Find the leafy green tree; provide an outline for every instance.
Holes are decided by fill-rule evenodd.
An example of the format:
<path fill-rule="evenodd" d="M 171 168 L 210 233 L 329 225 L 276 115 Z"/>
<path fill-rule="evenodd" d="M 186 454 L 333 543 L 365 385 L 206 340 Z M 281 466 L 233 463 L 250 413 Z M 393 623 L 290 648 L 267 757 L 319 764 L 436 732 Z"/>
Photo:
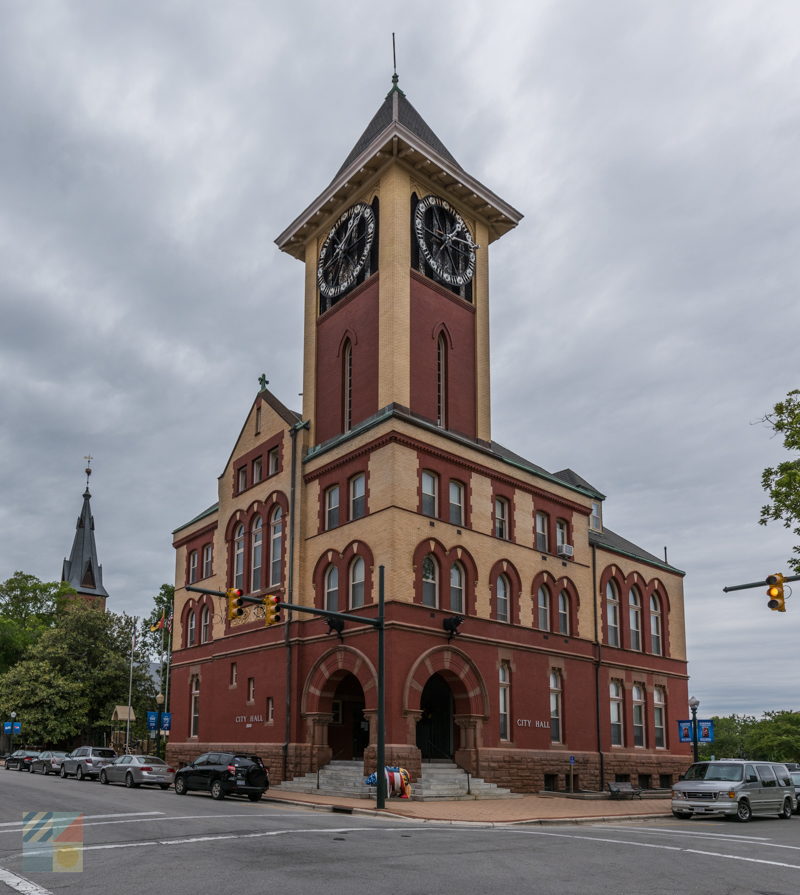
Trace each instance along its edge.
<path fill-rule="evenodd" d="M 774 467 L 767 467 L 762 474 L 762 486 L 768 493 L 770 502 L 762 507 L 759 522 L 764 525 L 771 521 L 781 521 L 800 541 L 800 390 L 796 389 L 789 392 L 784 400 L 777 403 L 763 419 L 776 433 L 782 435 L 785 450 L 795 453 L 795 457 L 787 460 Z M 800 575 L 800 544 L 793 546 L 794 557 L 788 560 L 788 565 Z"/>
<path fill-rule="evenodd" d="M 770 711 L 764 713 L 763 717 L 752 725 L 746 734 L 746 747 L 749 757 L 759 760 L 800 762 L 800 713 L 789 711 Z"/>
<path fill-rule="evenodd" d="M 756 717 L 736 714 L 724 717 L 713 716 L 715 741 L 710 744 L 701 744 L 698 751 L 698 755 L 701 760 L 709 760 L 712 755 L 718 758 L 743 758 L 750 757 L 747 752 L 747 740 L 749 731 L 756 722 Z"/>
<path fill-rule="evenodd" d="M 64 597 L 75 592 L 68 584 L 55 582 L 42 582 L 34 576 L 18 571 L 0 585 L 0 673 L 4 672 L 24 657 L 28 649 L 40 638 L 44 631 L 53 626 L 58 612 L 64 601 Z"/>
<path fill-rule="evenodd" d="M 173 612 L 174 596 L 174 586 L 164 583 L 154 598 L 153 608 L 149 616 L 142 620 L 140 634 L 143 642 L 154 660 L 161 661 L 164 654 L 169 653 L 170 632 L 169 627 Z M 163 619 L 164 621 L 163 627 L 158 627 Z"/>
<path fill-rule="evenodd" d="M 44 631 L 38 641 L 27 651 L 25 659 L 0 677 L 0 713 L 5 717 L 14 709 L 23 725 L 21 741 L 33 746 L 68 745 L 71 738 L 102 744 L 112 728 L 111 716 L 116 705 L 127 705 L 131 651 L 135 620 L 126 616 L 102 611 L 81 600 L 67 602 L 57 616 L 53 627 Z M 153 706 L 156 688 L 151 677 L 147 651 L 140 642 L 133 652 L 133 707 L 142 729 L 146 710 Z M 61 710 L 65 713 L 56 727 L 43 708 L 42 694 L 51 696 L 53 704 L 51 715 Z M 58 706 L 56 696 L 64 701 Z"/>

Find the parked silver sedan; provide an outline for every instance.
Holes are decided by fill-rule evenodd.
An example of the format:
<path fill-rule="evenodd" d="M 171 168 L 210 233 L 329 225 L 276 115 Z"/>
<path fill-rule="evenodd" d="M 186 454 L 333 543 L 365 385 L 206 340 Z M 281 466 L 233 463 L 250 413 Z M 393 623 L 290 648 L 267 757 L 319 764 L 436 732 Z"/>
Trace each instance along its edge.
<path fill-rule="evenodd" d="M 143 784 L 158 785 L 164 790 L 168 789 L 173 782 L 175 774 L 174 768 L 170 767 L 159 757 L 147 755 L 122 755 L 110 764 L 101 769 L 99 779 L 102 784 L 117 783 L 123 783 L 129 788 L 135 788 Z"/>
<path fill-rule="evenodd" d="M 67 754 L 65 751 L 42 751 L 30 764 L 30 770 L 31 774 L 39 772 L 45 775 L 54 774 L 58 775 L 63 761 Z"/>

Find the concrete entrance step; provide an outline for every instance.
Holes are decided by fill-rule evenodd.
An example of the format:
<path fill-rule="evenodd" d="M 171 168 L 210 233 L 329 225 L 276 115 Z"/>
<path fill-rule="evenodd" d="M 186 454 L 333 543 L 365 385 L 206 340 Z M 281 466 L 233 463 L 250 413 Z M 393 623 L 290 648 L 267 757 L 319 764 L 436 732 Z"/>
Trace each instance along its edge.
<path fill-rule="evenodd" d="M 375 789 L 366 785 L 362 760 L 346 761 L 340 760 L 331 762 L 318 770 L 270 788 L 278 793 L 289 793 L 293 792 L 366 799 L 375 799 Z"/>
<path fill-rule="evenodd" d="M 423 762 L 421 779 L 412 785 L 412 799 L 417 801 L 498 799 L 521 798 L 520 794 L 513 793 L 509 790 L 470 775 L 454 763 L 441 760 Z"/>

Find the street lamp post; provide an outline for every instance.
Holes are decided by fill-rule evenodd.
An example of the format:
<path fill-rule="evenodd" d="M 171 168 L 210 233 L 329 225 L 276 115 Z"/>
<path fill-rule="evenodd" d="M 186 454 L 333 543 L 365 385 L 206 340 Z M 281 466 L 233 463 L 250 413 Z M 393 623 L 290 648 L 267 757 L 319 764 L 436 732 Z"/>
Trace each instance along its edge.
<path fill-rule="evenodd" d="M 698 760 L 698 739 L 697 716 L 697 710 L 701 702 L 696 697 L 691 697 L 688 704 L 692 715 L 692 732 L 693 754 L 693 760 L 696 764 Z"/>
<path fill-rule="evenodd" d="M 155 752 L 156 756 L 161 757 L 161 751 L 160 747 L 161 743 L 161 734 L 162 712 L 165 699 L 164 695 L 160 692 L 156 695 L 156 700 L 158 708 L 157 712 L 156 735 L 156 743 Z"/>
<path fill-rule="evenodd" d="M 10 738 L 9 753 L 13 754 L 14 749 L 13 748 L 14 728 L 15 720 L 18 714 L 14 711 L 10 712 L 11 722 L 11 727 Z"/>

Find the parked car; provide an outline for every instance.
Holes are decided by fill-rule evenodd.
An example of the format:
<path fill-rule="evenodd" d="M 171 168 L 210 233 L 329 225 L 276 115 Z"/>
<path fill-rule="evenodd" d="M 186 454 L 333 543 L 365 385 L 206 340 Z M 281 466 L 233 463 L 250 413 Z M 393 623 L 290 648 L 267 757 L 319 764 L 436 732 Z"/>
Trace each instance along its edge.
<path fill-rule="evenodd" d="M 134 788 L 143 784 L 158 785 L 164 790 L 168 789 L 174 780 L 175 772 L 173 768 L 168 766 L 160 757 L 145 755 L 122 755 L 100 770 L 99 779 L 102 784 L 117 783 L 123 783 L 129 788 Z"/>
<path fill-rule="evenodd" d="M 6 758 L 5 766 L 7 770 L 29 771 L 31 763 L 38 756 L 39 752 L 19 749 Z"/>
<path fill-rule="evenodd" d="M 80 780 L 89 777 L 97 778 L 102 768 L 109 764 L 117 757 L 115 751 L 109 748 L 88 746 L 82 746 L 65 756 L 61 764 L 59 773 L 62 778 L 74 775 Z"/>
<path fill-rule="evenodd" d="M 787 820 L 796 808 L 795 788 L 785 764 L 730 759 L 695 763 L 672 788 L 672 814 L 680 818 L 712 814 L 734 817 L 741 822 L 748 822 L 754 814 L 771 814 Z"/>
<path fill-rule="evenodd" d="M 63 758 L 68 754 L 64 751 L 42 751 L 30 764 L 29 770 L 32 774 L 38 772 L 45 775 L 54 774 L 58 774 Z"/>
<path fill-rule="evenodd" d="M 789 772 L 795 791 L 795 795 L 797 802 L 796 813 L 800 814 L 800 770 L 794 770 L 790 769 Z"/>
<path fill-rule="evenodd" d="M 177 795 L 183 795 L 192 790 L 209 792 L 214 800 L 221 800 L 227 795 L 246 795 L 252 801 L 258 801 L 269 786 L 269 775 L 259 756 L 242 753 L 220 752 L 209 752 L 201 755 L 192 763 L 178 770 L 175 775 L 174 785 Z"/>

